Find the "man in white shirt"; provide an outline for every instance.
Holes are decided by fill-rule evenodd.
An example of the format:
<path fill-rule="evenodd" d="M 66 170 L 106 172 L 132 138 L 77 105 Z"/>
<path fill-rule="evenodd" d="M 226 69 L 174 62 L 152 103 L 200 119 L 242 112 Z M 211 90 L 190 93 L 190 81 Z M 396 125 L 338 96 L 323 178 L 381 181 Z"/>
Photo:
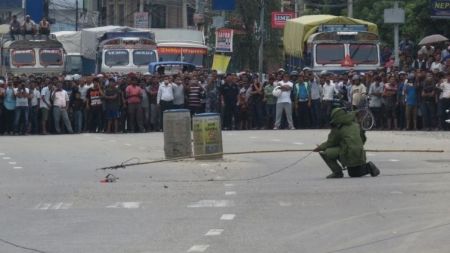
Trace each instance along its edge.
<path fill-rule="evenodd" d="M 357 107 L 360 106 L 364 99 L 367 92 L 367 90 L 365 86 L 361 81 L 359 76 L 358 75 L 354 75 L 352 79 L 352 91 L 351 89 L 352 105 L 353 107 Z"/>
<path fill-rule="evenodd" d="M 73 133 L 72 127 L 68 115 L 67 110 L 69 102 L 69 97 L 67 93 L 63 88 L 62 90 L 62 83 L 58 82 L 57 85 L 56 89 L 53 94 L 52 96 L 53 100 L 53 112 L 55 128 L 57 134 L 61 134 L 60 121 L 62 117 L 63 121 L 63 122 L 68 132 L 71 134 Z"/>
<path fill-rule="evenodd" d="M 158 90 L 157 99 L 157 105 L 159 106 L 160 110 L 160 122 L 162 129 L 163 127 L 163 112 L 167 110 L 169 110 L 173 108 L 173 102 L 174 98 L 173 85 L 171 84 L 168 76 L 164 76 L 164 80 L 160 85 Z"/>
<path fill-rule="evenodd" d="M 450 72 L 449 72 L 444 80 L 440 81 L 442 82 L 436 86 L 441 92 L 440 96 L 439 97 L 439 102 L 440 122 L 440 127 L 444 130 L 449 130 L 449 124 L 446 123 L 447 113 L 445 111 L 450 109 Z"/>
<path fill-rule="evenodd" d="M 283 80 L 279 82 L 277 86 L 282 90 L 281 95 L 278 97 L 276 107 L 276 121 L 274 127 L 275 130 L 279 129 L 281 123 L 281 119 L 284 111 L 288 122 L 288 126 L 291 130 L 295 129 L 294 126 L 292 118 L 292 107 L 291 94 L 293 87 L 293 83 L 289 81 L 289 74 L 285 73 L 284 75 L 283 73 Z"/>
<path fill-rule="evenodd" d="M 327 75 L 322 77 L 323 83 L 324 81 L 322 88 L 322 113 L 323 117 L 321 118 L 324 124 L 324 125 L 328 126 L 329 124 L 330 118 L 333 102 L 334 97 L 339 93 L 335 86 L 331 81 L 330 75 Z"/>

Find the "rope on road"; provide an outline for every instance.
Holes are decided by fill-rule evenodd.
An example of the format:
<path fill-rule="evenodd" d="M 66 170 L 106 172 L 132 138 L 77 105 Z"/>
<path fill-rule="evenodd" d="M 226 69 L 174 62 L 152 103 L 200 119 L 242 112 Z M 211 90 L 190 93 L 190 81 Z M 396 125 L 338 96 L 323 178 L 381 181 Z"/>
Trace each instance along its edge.
<path fill-rule="evenodd" d="M 191 159 L 200 158 L 206 158 L 210 156 L 212 157 L 220 155 L 225 155 L 223 156 L 232 155 L 257 154 L 272 153 L 277 153 L 300 152 L 312 152 L 312 149 L 286 149 L 282 150 L 267 150 L 251 151 L 229 152 L 217 153 L 207 154 L 196 156 L 195 155 L 175 158 L 170 158 L 154 160 L 141 162 L 139 158 L 133 157 L 125 161 L 120 164 L 106 167 L 99 168 L 96 170 L 112 170 L 129 167 L 143 165 L 158 163 L 168 162 L 172 162 Z M 389 153 L 443 153 L 446 151 L 442 150 L 424 149 L 420 150 L 416 149 L 367 149 L 366 152 Z M 133 160 L 138 162 L 128 163 Z"/>
<path fill-rule="evenodd" d="M 219 179 L 191 180 L 151 180 L 151 182 L 170 183 L 181 183 L 204 182 L 232 182 L 253 181 L 268 177 L 282 172 L 296 165 L 308 157 L 314 152 L 310 149 L 286 149 L 284 150 L 268 150 L 252 151 L 230 152 L 207 154 L 199 156 L 190 156 L 175 158 L 164 159 L 141 162 L 139 158 L 134 157 L 127 160 L 118 165 L 109 166 L 97 169 L 98 170 L 115 170 L 120 168 L 124 169 L 127 167 L 137 166 L 151 164 L 167 162 L 171 162 L 198 158 L 198 157 L 203 158 L 210 156 L 225 155 L 236 155 L 251 154 L 274 153 L 301 152 L 308 152 L 307 154 L 301 157 L 294 162 L 286 166 L 279 169 L 266 174 L 254 177 L 249 178 L 235 179 Z M 442 153 L 446 151 L 442 150 L 433 150 L 429 149 L 417 150 L 397 149 L 399 150 L 391 149 L 368 149 L 367 152 L 408 153 Z M 131 161 L 138 161 L 133 163 L 128 163 Z"/>
<path fill-rule="evenodd" d="M 30 251 L 40 253 L 49 253 L 47 252 L 36 249 L 23 246 L 6 240 L 0 238 L 0 242 L 1 242 L 5 244 L 7 244 L 14 247 Z"/>

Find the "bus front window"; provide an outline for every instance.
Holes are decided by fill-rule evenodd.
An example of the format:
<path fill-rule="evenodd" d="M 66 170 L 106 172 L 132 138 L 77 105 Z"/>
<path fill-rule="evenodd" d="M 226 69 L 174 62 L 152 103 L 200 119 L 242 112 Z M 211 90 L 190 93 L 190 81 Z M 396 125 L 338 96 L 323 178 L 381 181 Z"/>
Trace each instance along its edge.
<path fill-rule="evenodd" d="M 323 64 L 321 65 L 330 64 L 339 64 L 343 61 L 345 56 L 345 52 L 344 45 L 342 44 L 318 44 L 316 47 L 316 60 L 317 64 Z"/>
<path fill-rule="evenodd" d="M 350 56 L 352 60 L 355 64 L 377 64 L 378 62 L 378 53 L 377 46 L 373 44 L 351 44 L 350 47 Z"/>
<path fill-rule="evenodd" d="M 197 66 L 203 66 L 204 62 L 205 55 L 199 54 L 184 54 L 183 57 L 184 58 L 183 61 L 189 63 L 193 64 Z"/>
<path fill-rule="evenodd" d="M 60 49 L 42 49 L 39 51 L 40 61 L 41 65 L 46 66 L 54 65 L 58 66 L 63 64 L 62 57 L 62 50 Z"/>
<path fill-rule="evenodd" d="M 17 66 L 15 67 L 26 66 L 34 66 L 36 63 L 35 54 L 34 50 L 30 49 L 28 50 L 13 50 L 12 53 L 12 65 Z"/>
<path fill-rule="evenodd" d="M 135 50 L 133 53 L 133 63 L 138 66 L 142 66 L 147 65 L 153 62 L 156 62 L 157 60 L 155 51 L 147 50 Z"/>
<path fill-rule="evenodd" d="M 129 54 L 127 50 L 109 50 L 105 52 L 105 65 L 110 66 L 108 67 L 115 66 L 125 66 L 129 64 Z"/>

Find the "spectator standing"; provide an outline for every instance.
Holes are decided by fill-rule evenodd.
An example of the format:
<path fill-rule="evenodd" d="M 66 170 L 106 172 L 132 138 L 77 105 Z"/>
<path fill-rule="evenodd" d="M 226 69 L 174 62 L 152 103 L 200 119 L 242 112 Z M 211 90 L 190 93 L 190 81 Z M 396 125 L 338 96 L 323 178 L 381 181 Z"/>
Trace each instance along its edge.
<path fill-rule="evenodd" d="M 143 79 L 140 81 L 141 93 L 141 97 L 142 97 L 141 101 L 141 105 L 142 113 L 143 117 L 142 118 L 145 131 L 149 131 L 150 127 L 150 103 L 149 94 L 146 89 L 146 84 Z"/>
<path fill-rule="evenodd" d="M 396 80 L 394 76 L 391 76 L 388 82 L 384 84 L 383 97 L 383 104 L 384 108 L 385 118 L 387 121 L 387 127 L 390 131 L 397 128 L 397 119 L 395 115 L 395 109 L 397 97 L 397 91 L 398 87 Z"/>
<path fill-rule="evenodd" d="M 434 73 L 438 73 L 443 71 L 444 70 L 444 66 L 441 62 L 441 60 L 440 55 L 436 54 L 434 57 L 434 61 L 431 63 L 430 70 L 431 71 Z"/>
<path fill-rule="evenodd" d="M 56 88 L 52 96 L 53 104 L 53 113 L 55 128 L 57 134 L 61 134 L 61 128 L 60 121 L 62 117 L 63 121 L 63 122 L 68 133 L 73 134 L 73 130 L 69 119 L 67 110 L 69 103 L 69 96 L 67 92 L 62 88 L 62 83 L 58 82 L 56 86 Z"/>
<path fill-rule="evenodd" d="M 51 95 L 53 91 L 53 86 L 51 83 L 50 79 L 46 79 L 45 81 L 45 85 L 41 90 L 40 110 L 41 116 L 41 133 L 45 135 L 48 134 L 47 125 L 49 117 L 49 112 L 50 112 L 52 108 Z"/>
<path fill-rule="evenodd" d="M 439 109 L 440 129 L 445 130 L 449 130 L 448 124 L 446 124 L 445 120 L 447 119 L 447 115 L 446 110 L 450 110 L 450 73 L 447 73 L 447 74 L 446 78 L 441 80 L 437 87 L 441 93 L 440 92 L 439 101 Z"/>
<path fill-rule="evenodd" d="M 211 113 L 219 113 L 221 112 L 220 105 L 220 93 L 221 81 L 218 77 L 217 75 L 217 71 L 214 70 L 211 75 L 211 78 L 208 80 L 206 88 L 206 104 L 205 111 Z"/>
<path fill-rule="evenodd" d="M 418 88 L 417 86 L 418 84 L 415 79 L 414 76 L 408 77 L 408 81 L 405 85 L 404 92 L 406 104 L 406 108 L 405 112 L 406 118 L 406 127 L 404 127 L 408 130 L 417 130 L 417 110 L 418 98 L 417 94 L 418 92 Z"/>
<path fill-rule="evenodd" d="M 142 133 L 145 132 L 143 121 L 143 114 L 141 105 L 142 97 L 142 92 L 141 88 L 137 84 L 137 79 L 134 75 L 130 75 L 129 82 L 131 83 L 127 87 L 125 91 L 127 101 L 128 125 L 128 131 L 133 133 L 137 130 Z"/>
<path fill-rule="evenodd" d="M 6 125 L 5 118 L 5 108 L 3 103 L 4 103 L 5 90 L 4 85 L 5 87 L 5 83 L 3 79 L 0 79 L 0 135 L 3 135 L 5 131 L 5 123 Z"/>
<path fill-rule="evenodd" d="M 91 133 L 101 132 L 103 129 L 103 101 L 102 101 L 104 94 L 102 89 L 100 86 L 100 80 L 97 78 L 93 78 L 93 87 L 88 90 L 87 93 L 86 107 L 89 112 L 89 129 Z"/>
<path fill-rule="evenodd" d="M 351 92 L 352 102 L 352 106 L 355 108 L 359 108 L 364 103 L 365 95 L 367 94 L 366 87 L 361 81 L 360 77 L 358 75 L 354 75 L 352 78 L 352 87 Z"/>
<path fill-rule="evenodd" d="M 384 88 L 382 83 L 381 82 L 381 77 L 377 76 L 376 76 L 374 80 L 375 81 L 370 84 L 368 95 L 370 96 L 369 106 L 370 110 L 373 114 L 375 119 L 375 127 L 379 129 L 383 127 L 382 120 L 382 96 Z"/>
<path fill-rule="evenodd" d="M 398 122 L 398 127 L 401 131 L 402 130 L 406 128 L 406 116 L 405 112 L 406 106 L 405 101 L 406 103 L 404 89 L 405 89 L 408 83 L 407 77 L 405 72 L 400 70 L 399 75 L 399 80 L 397 92 L 397 100 L 396 115 Z"/>
<path fill-rule="evenodd" d="M 311 103 L 310 88 L 309 84 L 304 78 L 304 74 L 305 73 L 301 72 L 297 81 L 295 90 L 297 94 L 296 93 L 295 100 L 296 100 L 297 116 L 299 121 L 298 124 L 299 128 L 302 129 L 309 128 L 310 126 L 310 111 Z"/>
<path fill-rule="evenodd" d="M 310 109 L 311 113 L 311 123 L 312 127 L 316 129 L 320 128 L 321 120 L 321 105 L 322 91 L 322 87 L 319 83 L 315 77 L 313 73 L 308 71 L 309 85 L 310 95 L 311 105 Z"/>
<path fill-rule="evenodd" d="M 7 86 L 5 90 L 3 104 L 5 109 L 4 113 L 5 127 L 5 133 L 8 134 L 13 134 L 14 130 L 14 125 L 16 102 L 16 98 L 14 93 L 15 93 L 12 82 L 8 82 Z"/>
<path fill-rule="evenodd" d="M 276 111 L 276 119 L 274 127 L 274 131 L 280 128 L 281 121 L 283 113 L 283 111 L 286 115 L 286 117 L 288 122 L 288 126 L 291 130 L 295 129 L 293 122 L 292 115 L 292 107 L 291 92 L 293 89 L 293 84 L 290 80 L 289 82 L 290 77 L 289 74 L 285 73 L 283 75 L 283 80 L 279 82 L 278 82 L 277 86 L 279 86 L 282 91 L 280 96 L 279 96 L 277 100 Z"/>
<path fill-rule="evenodd" d="M 231 130 L 236 128 L 235 124 L 233 127 L 233 119 L 236 125 L 237 121 L 238 123 L 238 110 L 237 106 L 238 102 L 238 98 L 240 90 L 236 83 L 233 80 L 233 76 L 230 74 L 228 74 L 225 79 L 225 83 L 221 86 L 220 93 L 221 99 L 221 103 L 223 107 L 223 126 L 224 130 Z"/>
<path fill-rule="evenodd" d="M 30 83 L 30 98 L 31 96 L 30 105 L 30 121 L 31 125 L 30 132 L 34 134 L 38 133 L 39 126 L 38 121 L 39 112 L 39 108 L 41 96 L 37 86 L 37 83 L 34 81 Z"/>
<path fill-rule="evenodd" d="M 435 86 L 432 79 L 429 79 L 425 80 L 425 81 L 423 89 L 422 87 L 421 98 L 421 110 L 423 122 L 423 126 L 426 131 L 430 131 L 432 129 L 433 125 L 433 120 L 435 116 L 435 111 L 436 106 L 435 97 L 436 97 Z"/>
<path fill-rule="evenodd" d="M 174 98 L 173 103 L 173 109 L 183 109 L 185 104 L 185 87 L 180 76 L 176 76 L 174 82 L 172 83 L 173 89 Z"/>
<path fill-rule="evenodd" d="M 263 127 L 263 88 L 257 77 L 255 77 L 250 87 L 249 88 L 249 92 L 250 96 L 249 98 L 250 112 L 252 115 L 252 129 L 262 129 Z"/>
<path fill-rule="evenodd" d="M 13 14 L 12 19 L 9 25 L 9 33 L 12 39 L 15 40 L 15 35 L 19 35 L 21 31 L 21 27 L 20 23 L 17 19 L 17 16 Z"/>
<path fill-rule="evenodd" d="M 27 133 L 28 124 L 29 120 L 29 105 L 30 93 L 28 87 L 27 89 L 25 83 L 22 82 L 17 88 L 14 88 L 14 92 L 16 104 L 15 110 L 14 125 L 14 130 L 15 134 L 21 134 L 23 135 Z"/>
<path fill-rule="evenodd" d="M 159 131 L 160 129 L 160 113 L 158 107 L 157 99 L 159 87 L 160 85 L 156 77 L 154 76 L 150 79 L 150 84 L 151 85 L 147 86 L 147 92 L 149 93 L 150 109 L 150 121 L 151 129 L 154 131 Z"/>
<path fill-rule="evenodd" d="M 189 85 L 188 84 L 186 94 L 187 92 L 187 102 L 188 108 L 190 111 L 191 115 L 198 114 L 203 112 L 203 108 L 201 103 L 201 99 L 204 93 L 203 89 L 196 80 L 190 80 Z"/>
<path fill-rule="evenodd" d="M 163 128 L 163 112 L 167 110 L 169 110 L 173 108 L 174 93 L 173 92 L 173 86 L 168 76 L 165 76 L 163 81 L 159 86 L 159 87 L 157 95 L 157 103 L 159 107 L 160 115 L 160 120 L 159 120 L 161 127 L 162 130 Z"/>
<path fill-rule="evenodd" d="M 275 115 L 276 105 L 276 99 L 273 95 L 273 91 L 275 87 L 274 82 L 275 84 L 275 76 L 270 74 L 268 83 L 265 85 L 264 90 L 264 97 L 263 101 L 265 102 L 266 122 L 266 128 L 271 130 L 274 126 Z"/>
<path fill-rule="evenodd" d="M 84 108 L 86 103 L 81 99 L 81 94 L 79 91 L 75 91 L 73 95 L 73 100 L 70 101 L 71 110 L 72 110 L 74 122 L 73 127 L 74 125 L 73 129 L 75 133 L 81 133 L 83 130 L 83 122 L 84 122 L 83 118 L 83 114 Z"/>
<path fill-rule="evenodd" d="M 118 121 L 120 117 L 120 106 L 122 94 L 118 88 L 116 82 L 113 78 L 109 80 L 109 85 L 106 87 L 104 97 L 105 101 L 106 121 L 107 119 L 106 126 L 106 133 L 117 133 L 119 130 L 119 123 Z"/>
<path fill-rule="evenodd" d="M 329 75 L 323 75 L 322 77 L 324 81 L 324 83 L 322 87 L 323 91 L 322 98 L 322 116 L 324 117 L 321 117 L 323 125 L 327 126 L 329 125 L 332 107 L 333 100 L 336 94 L 337 96 L 338 92 L 334 84 L 332 83 Z"/>
<path fill-rule="evenodd" d="M 422 70 L 426 70 L 427 68 L 426 60 L 425 59 L 424 54 L 418 54 L 417 57 L 418 58 L 414 60 L 411 67 L 415 70 L 418 69 Z"/>

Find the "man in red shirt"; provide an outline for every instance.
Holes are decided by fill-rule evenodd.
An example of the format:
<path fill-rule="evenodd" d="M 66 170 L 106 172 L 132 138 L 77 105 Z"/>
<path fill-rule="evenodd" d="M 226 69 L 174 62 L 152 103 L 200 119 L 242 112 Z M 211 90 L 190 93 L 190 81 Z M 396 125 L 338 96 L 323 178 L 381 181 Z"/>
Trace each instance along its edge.
<path fill-rule="evenodd" d="M 138 81 L 136 76 L 133 74 L 129 74 L 129 84 L 125 91 L 128 107 L 128 132 L 134 133 L 136 129 L 136 122 L 138 128 L 141 133 L 145 132 L 143 121 L 143 114 L 141 106 L 142 92 L 141 88 L 137 84 Z"/>

